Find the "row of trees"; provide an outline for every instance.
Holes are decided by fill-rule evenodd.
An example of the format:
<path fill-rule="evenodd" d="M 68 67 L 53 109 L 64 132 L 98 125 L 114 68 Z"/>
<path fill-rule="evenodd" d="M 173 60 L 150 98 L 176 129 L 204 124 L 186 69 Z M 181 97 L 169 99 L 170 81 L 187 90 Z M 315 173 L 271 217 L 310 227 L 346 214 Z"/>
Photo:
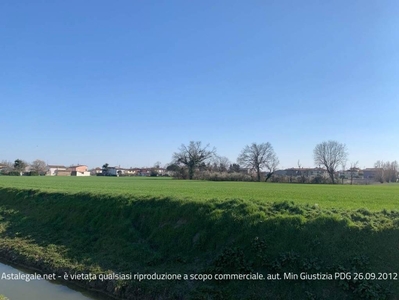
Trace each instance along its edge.
<path fill-rule="evenodd" d="M 210 149 L 209 144 L 203 147 L 201 142 L 196 142 L 192 141 L 187 145 L 182 145 L 173 155 L 173 162 L 168 168 L 173 171 L 182 171 L 187 170 L 187 174 L 188 179 L 193 179 L 196 170 L 201 171 L 208 170 L 212 170 L 211 166 L 218 171 L 238 171 L 242 168 L 249 170 L 256 174 L 256 181 L 261 181 L 262 175 L 262 170 L 266 170 L 265 182 L 271 177 L 277 169 L 279 162 L 278 158 L 272 146 L 269 142 L 259 144 L 253 143 L 244 147 L 237 159 L 237 164 L 229 164 L 228 159 L 217 155 L 215 148 Z M 348 153 L 345 145 L 334 141 L 327 141 L 316 145 L 313 152 L 315 165 L 324 166 L 330 177 L 332 183 L 336 183 L 336 174 L 338 167 L 346 164 Z"/>
<path fill-rule="evenodd" d="M 382 183 L 385 182 L 396 182 L 398 174 L 399 168 L 398 162 L 397 161 L 389 162 L 390 161 L 385 162 L 381 160 L 378 160 L 375 164 L 374 166 L 377 170 L 377 180 Z"/>
<path fill-rule="evenodd" d="M 31 174 L 36 174 L 38 175 L 45 174 L 47 170 L 46 164 L 43 160 L 38 159 L 29 164 L 25 161 L 20 159 L 16 159 L 14 162 L 6 161 L 3 160 L 0 164 L 3 166 L 2 171 L 3 174 L 12 175 L 21 175 L 26 172 L 28 167 L 28 172 Z"/>
<path fill-rule="evenodd" d="M 179 149 L 179 151 L 173 154 L 173 164 L 167 168 L 175 171 L 187 169 L 188 179 L 193 179 L 196 170 L 204 171 L 233 172 L 240 172 L 241 168 L 253 170 L 256 172 L 256 177 L 257 181 L 261 181 L 261 173 L 262 169 L 268 169 L 268 174 L 266 180 L 270 178 L 270 177 L 277 168 L 279 162 L 271 144 L 267 143 L 258 144 L 254 143 L 246 146 L 242 151 L 237 160 L 238 164 L 231 164 L 227 158 L 218 156 L 215 148 L 210 149 L 209 144 L 203 147 L 201 142 L 197 141 L 197 142 L 192 141 L 187 145 L 182 145 Z"/>
<path fill-rule="evenodd" d="M 255 181 L 261 181 L 263 171 L 266 170 L 265 181 L 269 180 L 271 176 L 275 173 L 279 164 L 279 160 L 272 146 L 269 142 L 259 144 L 253 143 L 244 147 L 239 155 L 237 159 L 237 164 L 230 162 L 227 157 L 218 156 L 215 148 L 210 149 L 209 144 L 203 147 L 200 141 L 196 142 L 192 141 L 187 145 L 182 145 L 173 155 L 173 163 L 166 169 L 182 174 L 189 179 L 193 179 L 194 175 L 196 171 L 201 171 L 225 173 L 239 173 L 242 171 L 250 171 L 255 174 Z M 317 144 L 313 151 L 314 163 L 325 168 L 333 184 L 337 182 L 336 174 L 340 165 L 344 169 L 347 162 L 348 152 L 345 145 L 331 140 Z M 13 163 L 6 161 L 2 161 L 3 168 L 2 172 L 8 174 L 13 173 L 22 174 L 29 165 L 29 171 L 34 174 L 44 174 L 46 171 L 46 163 L 38 159 L 29 164 L 20 159 L 16 159 Z M 381 182 L 393 182 L 397 181 L 399 166 L 396 161 L 391 162 L 377 161 L 374 166 L 378 170 L 376 179 Z M 352 183 L 358 162 L 351 163 L 350 170 L 350 179 Z M 102 170 L 106 173 L 109 167 L 109 164 L 104 164 Z M 244 177 L 235 176 L 235 179 L 241 180 L 245 180 Z M 159 168 L 161 163 L 157 163 Z"/>

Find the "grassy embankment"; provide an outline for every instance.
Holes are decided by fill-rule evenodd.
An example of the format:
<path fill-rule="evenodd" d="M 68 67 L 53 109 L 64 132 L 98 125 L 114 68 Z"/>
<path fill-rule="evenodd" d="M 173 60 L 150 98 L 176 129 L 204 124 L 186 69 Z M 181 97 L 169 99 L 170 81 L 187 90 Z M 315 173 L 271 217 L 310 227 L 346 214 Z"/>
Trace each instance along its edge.
<path fill-rule="evenodd" d="M 259 272 L 266 275 L 285 272 L 332 273 L 340 271 L 377 272 L 399 272 L 399 212 L 394 210 L 399 200 L 399 186 L 327 186 L 248 183 L 196 182 L 150 179 L 112 178 L 19 178 L 1 177 L 0 182 L 0 255 L 46 271 L 69 272 L 118 272 L 145 273 L 164 272 L 185 274 L 200 273 L 238 273 Z M 87 283 L 94 288 L 104 288 L 115 295 L 127 298 L 154 298 L 158 296 L 205 299 L 209 298 L 220 299 L 246 298 L 275 299 L 323 298 L 327 299 L 358 298 L 383 299 L 399 294 L 398 281 L 280 281 L 226 281 L 222 282 L 170 281 L 127 281 L 105 286 L 99 282 Z"/>

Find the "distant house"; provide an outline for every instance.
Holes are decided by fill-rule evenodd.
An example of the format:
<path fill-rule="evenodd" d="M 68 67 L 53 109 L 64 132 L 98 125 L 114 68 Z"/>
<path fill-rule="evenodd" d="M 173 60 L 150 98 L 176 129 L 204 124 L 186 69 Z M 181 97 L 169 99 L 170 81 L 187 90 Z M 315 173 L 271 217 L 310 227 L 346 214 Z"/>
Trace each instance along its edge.
<path fill-rule="evenodd" d="M 286 170 L 276 170 L 273 175 L 276 176 L 286 176 L 287 174 Z"/>
<path fill-rule="evenodd" d="M 68 169 L 64 170 L 57 170 L 56 172 L 56 176 L 71 176 L 71 171 Z"/>
<path fill-rule="evenodd" d="M 103 175 L 108 176 L 117 176 L 121 175 L 122 172 L 117 173 L 119 172 L 117 171 L 121 171 L 116 167 L 108 167 L 107 171 L 103 173 Z"/>
<path fill-rule="evenodd" d="M 338 177 L 346 179 L 354 178 L 358 179 L 362 179 L 364 175 L 363 171 L 361 169 L 357 168 L 350 168 L 350 169 L 343 171 L 339 171 L 338 173 Z"/>
<path fill-rule="evenodd" d="M 283 170 L 279 170 L 274 173 L 275 176 L 286 176 L 294 178 L 301 177 L 305 177 L 311 179 L 315 178 L 316 177 L 320 177 L 327 178 L 328 174 L 326 170 L 322 168 L 316 167 L 318 168 L 290 168 Z"/>
<path fill-rule="evenodd" d="M 327 178 L 329 175 L 326 169 L 318 167 L 316 168 L 312 168 L 308 169 L 308 171 L 309 177 L 313 178 L 319 176 Z"/>
<path fill-rule="evenodd" d="M 118 167 L 108 167 L 106 171 L 103 170 L 102 173 L 105 176 L 116 176 L 127 175 L 129 169 Z"/>
<path fill-rule="evenodd" d="M 71 166 L 68 168 L 72 171 L 81 172 L 86 172 L 88 171 L 88 167 L 85 165 L 77 165 L 75 166 Z"/>
<path fill-rule="evenodd" d="M 166 169 L 164 168 L 152 168 L 152 170 L 156 172 L 158 175 L 158 176 L 162 176 L 166 175 Z"/>
<path fill-rule="evenodd" d="M 139 176 L 150 176 L 151 172 L 151 169 L 143 168 L 141 169 L 139 169 L 136 174 Z"/>
<path fill-rule="evenodd" d="M 313 173 L 311 168 L 289 168 L 285 170 L 286 176 L 292 177 L 296 177 L 303 176 L 308 177 Z"/>
<path fill-rule="evenodd" d="M 163 176 L 167 173 L 165 168 L 124 168 L 117 166 L 119 167 L 108 167 L 106 172 L 100 168 L 96 168 L 95 171 L 97 173 L 101 173 L 105 176 L 150 176 L 155 172 L 159 176 Z M 92 172 L 93 174 L 93 169 Z"/>
<path fill-rule="evenodd" d="M 299 168 L 287 168 L 289 169 L 281 170 L 280 171 L 281 174 L 283 170 L 285 174 L 284 175 L 289 177 L 293 177 L 300 176 L 301 174 L 301 169 Z"/>
<path fill-rule="evenodd" d="M 130 176 L 149 176 L 151 169 L 135 168 L 118 168 L 118 169 L 120 172 L 120 174 Z"/>
<path fill-rule="evenodd" d="M 373 179 L 377 176 L 379 171 L 383 169 L 375 168 L 367 168 L 363 170 L 363 174 L 365 179 Z"/>
<path fill-rule="evenodd" d="M 371 179 L 378 180 L 378 177 L 382 177 L 383 171 L 383 169 L 381 168 L 367 168 L 363 170 L 363 175 L 364 179 Z"/>
<path fill-rule="evenodd" d="M 68 168 L 71 172 L 71 176 L 90 176 L 90 172 L 88 171 L 88 167 L 85 165 L 78 165 L 74 166 L 71 166 Z"/>
<path fill-rule="evenodd" d="M 101 172 L 106 176 L 150 176 L 155 172 L 159 176 L 163 176 L 167 174 L 167 172 L 165 168 L 132 168 L 112 167 L 108 167 L 107 172 Z"/>
<path fill-rule="evenodd" d="M 137 173 L 139 169 L 135 168 L 131 168 L 127 169 L 124 169 L 124 174 L 126 175 L 133 176 L 137 174 L 135 173 Z"/>
<path fill-rule="evenodd" d="M 47 165 L 47 170 L 46 175 L 55 176 L 57 176 L 60 172 L 64 173 L 68 171 L 66 166 L 60 165 Z"/>
<path fill-rule="evenodd" d="M 94 169 L 89 170 L 91 175 L 94 176 L 99 175 L 97 174 L 102 174 L 102 169 L 98 167 L 97 167 Z"/>

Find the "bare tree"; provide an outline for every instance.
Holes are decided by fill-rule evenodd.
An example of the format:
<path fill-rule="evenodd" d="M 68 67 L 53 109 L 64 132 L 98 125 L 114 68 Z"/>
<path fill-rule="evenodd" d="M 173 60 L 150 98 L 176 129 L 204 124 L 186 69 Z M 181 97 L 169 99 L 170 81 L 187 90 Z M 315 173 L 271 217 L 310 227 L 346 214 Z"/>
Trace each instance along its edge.
<path fill-rule="evenodd" d="M 304 171 L 300 162 L 300 161 L 299 159 L 297 163 L 298 169 L 298 171 L 300 175 L 300 179 L 299 179 L 301 183 L 305 183 L 306 181 L 306 176 Z"/>
<path fill-rule="evenodd" d="M 161 169 L 161 165 L 162 165 L 160 161 L 158 161 L 154 163 L 153 168 L 159 169 L 160 167 Z"/>
<path fill-rule="evenodd" d="M 382 183 L 385 181 L 386 182 L 395 182 L 397 181 L 398 171 L 398 165 L 397 161 L 390 162 L 388 161 L 386 162 L 378 160 L 374 165 L 376 171 L 375 176 L 376 180 Z"/>
<path fill-rule="evenodd" d="M 341 178 L 341 183 L 344 184 L 344 180 L 346 179 L 346 162 L 345 160 L 342 164 L 342 169 L 341 173 L 339 177 Z"/>
<path fill-rule="evenodd" d="M 396 182 L 397 178 L 398 165 L 396 161 L 390 162 L 388 161 L 383 164 L 383 170 L 384 178 L 385 182 Z"/>
<path fill-rule="evenodd" d="M 315 147 L 313 152 L 314 154 L 314 161 L 315 165 L 321 165 L 325 166 L 333 184 L 335 183 L 335 178 L 334 176 L 338 166 L 340 165 L 344 165 L 347 160 L 348 155 L 345 144 L 338 143 L 337 141 L 333 141 L 329 141 L 320 143 Z"/>
<path fill-rule="evenodd" d="M 14 167 L 12 162 L 11 161 L 3 160 L 2 160 L 0 164 L 1 166 L 2 164 L 2 167 L 1 172 L 5 174 L 7 174 L 12 171 Z"/>
<path fill-rule="evenodd" d="M 221 156 L 215 156 L 213 161 L 214 165 L 214 171 L 223 172 L 227 172 L 231 163 L 227 157 Z"/>
<path fill-rule="evenodd" d="M 268 162 L 266 162 L 266 168 L 268 172 L 266 176 L 265 181 L 269 181 L 268 180 L 274 173 L 277 169 L 278 164 L 279 166 L 279 161 L 275 153 L 273 153 L 270 158 Z"/>
<path fill-rule="evenodd" d="M 182 144 L 178 151 L 173 154 L 173 161 L 178 165 L 183 165 L 187 167 L 190 181 L 193 177 L 195 169 L 202 163 L 216 155 L 216 151 L 214 147 L 212 150 L 208 150 L 209 144 L 203 148 L 200 141 L 195 142 L 191 140 L 188 146 Z"/>
<path fill-rule="evenodd" d="M 380 182 L 381 183 L 385 182 L 384 181 L 384 162 L 379 160 L 374 164 L 374 170 L 375 174 L 374 176 L 375 180 Z"/>
<path fill-rule="evenodd" d="M 350 170 L 350 182 L 351 186 L 353 184 L 353 180 L 355 176 L 355 175 L 358 171 L 358 161 L 354 162 L 356 163 L 351 163 Z"/>
<path fill-rule="evenodd" d="M 47 168 L 46 164 L 43 160 L 37 159 L 36 160 L 32 162 L 30 168 L 31 166 L 31 171 L 36 173 L 40 175 L 46 173 Z"/>
<path fill-rule="evenodd" d="M 268 142 L 260 144 L 252 143 L 250 146 L 248 145 L 243 149 L 237 160 L 239 164 L 256 172 L 257 176 L 257 181 L 261 181 L 261 169 L 266 168 L 269 170 L 275 170 L 279 162 L 271 144 Z"/>
<path fill-rule="evenodd" d="M 398 174 L 399 168 L 398 162 L 396 160 L 390 163 L 390 181 L 393 182 L 397 182 L 398 178 Z"/>

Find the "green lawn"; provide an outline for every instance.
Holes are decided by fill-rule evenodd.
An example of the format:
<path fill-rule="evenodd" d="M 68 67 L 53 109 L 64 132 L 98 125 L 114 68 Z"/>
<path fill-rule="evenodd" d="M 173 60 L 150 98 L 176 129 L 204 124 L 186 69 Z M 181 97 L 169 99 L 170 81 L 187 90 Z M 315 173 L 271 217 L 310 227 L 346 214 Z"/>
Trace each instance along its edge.
<path fill-rule="evenodd" d="M 73 193 L 83 193 L 122 195 L 130 194 L 136 197 L 169 197 L 175 199 L 206 200 L 213 199 L 237 199 L 267 201 L 271 202 L 282 201 L 293 201 L 298 204 L 305 204 L 316 205 L 326 208 L 343 208 L 350 209 L 365 208 L 372 211 L 379 211 L 383 209 L 393 210 L 399 208 L 399 184 L 371 185 L 320 185 L 298 184 L 280 184 L 248 182 L 220 182 L 175 180 L 168 178 L 89 177 L 85 178 L 79 177 L 16 177 L 0 176 L 0 187 L 12 187 L 28 189 L 39 189 L 45 191 L 50 191 Z"/>

